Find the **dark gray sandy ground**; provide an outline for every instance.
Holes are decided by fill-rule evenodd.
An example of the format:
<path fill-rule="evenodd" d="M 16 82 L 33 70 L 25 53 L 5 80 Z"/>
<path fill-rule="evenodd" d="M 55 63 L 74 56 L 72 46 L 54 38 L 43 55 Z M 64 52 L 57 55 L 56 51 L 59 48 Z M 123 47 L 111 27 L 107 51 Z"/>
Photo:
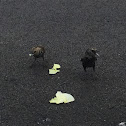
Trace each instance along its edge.
<path fill-rule="evenodd" d="M 115 126 L 122 121 L 126 121 L 126 41 L 126 0 L 0 0 L 0 103 L 0 120 L 1 126 Z M 96 47 L 99 51 L 100 56 L 98 59 L 95 74 L 90 68 L 86 74 L 81 65 L 80 59 L 84 54 L 85 50 L 90 47 Z M 28 56 L 31 46 L 44 45 L 46 49 L 45 62 L 39 59 L 32 68 L 28 67 L 33 63 L 33 58 Z M 66 92 L 72 94 L 75 98 L 75 102 L 67 104 L 62 104 L 58 105 L 49 103 L 49 100 L 54 97 L 57 91 Z M 53 63 L 59 63 L 61 66 L 61 72 L 53 76 L 48 75 L 48 69 L 52 67 Z"/>

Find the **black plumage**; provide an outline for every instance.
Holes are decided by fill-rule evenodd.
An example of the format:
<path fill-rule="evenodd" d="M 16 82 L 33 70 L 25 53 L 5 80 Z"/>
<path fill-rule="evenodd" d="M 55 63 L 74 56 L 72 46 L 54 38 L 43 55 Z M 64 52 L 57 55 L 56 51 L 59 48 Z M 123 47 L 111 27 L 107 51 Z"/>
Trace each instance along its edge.
<path fill-rule="evenodd" d="M 34 56 L 35 60 L 38 58 L 42 57 L 44 61 L 45 48 L 42 46 L 36 46 L 38 47 L 33 47 L 31 50 L 31 54 L 28 55 L 33 56 Z"/>
<path fill-rule="evenodd" d="M 95 71 L 95 63 L 97 59 L 96 55 L 98 55 L 97 50 L 92 48 L 91 49 L 87 49 L 83 58 L 81 58 L 81 61 L 85 72 L 86 72 L 86 68 L 91 67 L 93 68 L 93 71 Z"/>

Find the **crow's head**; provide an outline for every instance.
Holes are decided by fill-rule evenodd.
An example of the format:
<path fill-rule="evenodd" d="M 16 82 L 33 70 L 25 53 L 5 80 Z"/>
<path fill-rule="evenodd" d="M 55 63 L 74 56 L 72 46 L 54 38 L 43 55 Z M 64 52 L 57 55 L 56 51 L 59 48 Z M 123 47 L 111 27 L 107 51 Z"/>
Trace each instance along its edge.
<path fill-rule="evenodd" d="M 93 48 L 88 48 L 90 49 L 87 49 L 85 53 L 85 57 L 89 58 L 93 58 L 97 56 L 99 56 L 97 49 Z"/>
<path fill-rule="evenodd" d="M 43 56 L 45 52 L 44 47 L 40 46 L 36 47 L 34 47 L 32 48 L 30 53 L 29 56 L 33 56 L 37 58 L 42 57 L 43 57 Z"/>

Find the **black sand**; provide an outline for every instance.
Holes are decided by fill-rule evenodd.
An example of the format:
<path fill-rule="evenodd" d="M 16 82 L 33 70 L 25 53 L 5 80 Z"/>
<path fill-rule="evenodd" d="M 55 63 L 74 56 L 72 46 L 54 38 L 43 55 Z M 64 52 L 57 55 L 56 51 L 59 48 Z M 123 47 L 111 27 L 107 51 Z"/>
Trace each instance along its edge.
<path fill-rule="evenodd" d="M 0 3 L 0 103 L 0 120 L 1 126 L 115 126 L 122 121 L 126 121 L 126 0 L 1 0 Z M 81 64 L 80 59 L 83 57 L 85 50 L 90 47 L 96 47 L 99 51 L 100 56 L 98 59 L 96 66 L 96 71 L 95 74 L 91 68 L 87 69 L 87 73 L 85 73 Z M 49 103 L 49 100 L 53 97 L 57 91 L 67 92 L 71 94 L 75 97 L 75 101 L 71 103 L 58 105 Z M 46 49 L 45 60 L 39 59 L 31 68 L 30 66 L 34 59 L 29 56 L 29 50 L 35 45 L 44 45 Z M 54 63 L 59 63 L 61 66 L 61 72 L 52 76 L 48 74 L 48 69 L 51 68 Z"/>

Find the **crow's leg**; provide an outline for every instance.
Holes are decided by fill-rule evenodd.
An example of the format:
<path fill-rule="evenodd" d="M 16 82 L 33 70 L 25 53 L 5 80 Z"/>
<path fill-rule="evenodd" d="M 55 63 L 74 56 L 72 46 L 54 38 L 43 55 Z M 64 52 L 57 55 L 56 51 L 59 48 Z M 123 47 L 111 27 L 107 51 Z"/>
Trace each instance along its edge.
<path fill-rule="evenodd" d="M 95 72 L 95 64 L 93 67 L 93 71 Z"/>
<path fill-rule="evenodd" d="M 35 57 L 33 62 L 30 66 L 31 69 L 35 63 L 35 62 L 37 58 Z"/>
<path fill-rule="evenodd" d="M 35 57 L 34 56 L 34 60 L 33 64 L 35 62 L 37 58 Z"/>
<path fill-rule="evenodd" d="M 84 71 L 87 72 L 86 69 L 85 65 L 84 67 Z"/>
<path fill-rule="evenodd" d="M 37 58 L 35 57 L 34 56 L 34 60 L 32 64 L 33 65 L 34 64 Z"/>
<path fill-rule="evenodd" d="M 44 55 L 42 57 L 44 62 Z"/>

